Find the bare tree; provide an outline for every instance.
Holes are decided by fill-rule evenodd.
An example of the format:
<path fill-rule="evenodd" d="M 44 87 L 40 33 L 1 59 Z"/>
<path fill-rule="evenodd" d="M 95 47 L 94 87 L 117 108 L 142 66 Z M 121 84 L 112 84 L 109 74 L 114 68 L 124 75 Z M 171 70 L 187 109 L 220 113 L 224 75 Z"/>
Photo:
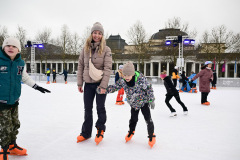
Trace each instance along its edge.
<path fill-rule="evenodd" d="M 71 35 L 70 42 L 69 42 L 71 53 L 71 54 L 75 56 L 74 60 L 74 64 L 77 60 L 77 55 L 81 54 L 80 53 L 81 48 L 80 44 L 80 40 L 81 40 L 79 35 L 77 33 L 73 33 L 75 34 Z M 73 70 L 75 71 L 75 67 Z"/>
<path fill-rule="evenodd" d="M 70 44 L 71 35 L 68 27 L 65 23 L 62 27 L 61 32 L 62 30 L 62 32 L 59 38 L 57 38 L 56 42 L 58 46 L 60 46 L 62 52 L 61 55 L 62 60 L 64 64 L 64 68 L 66 68 L 66 62 L 65 64 L 67 55 L 68 54 L 70 53 L 70 47 L 69 42 Z"/>
<path fill-rule="evenodd" d="M 43 43 L 49 43 L 51 39 L 52 30 L 49 28 L 45 28 L 41 31 L 37 33 L 39 34 L 37 34 L 35 39 L 41 41 Z"/>
<path fill-rule="evenodd" d="M 235 34 L 231 31 L 227 31 L 229 30 L 224 25 L 220 25 L 222 26 L 214 27 L 209 34 L 208 30 L 204 32 L 202 38 L 201 42 L 202 42 L 201 46 L 201 50 L 208 55 L 207 56 L 203 56 L 209 60 L 210 59 L 215 59 L 218 65 L 218 66 L 226 59 L 234 59 L 237 57 L 233 57 L 231 56 L 236 56 L 236 54 L 227 55 L 223 53 L 228 53 L 239 52 L 240 50 L 240 35 L 239 33 Z M 221 67 L 219 67 L 219 73 L 221 73 Z"/>
<path fill-rule="evenodd" d="M 127 33 L 128 38 L 129 36 L 130 42 L 133 46 L 131 50 L 130 48 L 128 52 L 130 52 L 132 54 L 136 54 L 136 55 L 138 58 L 138 63 L 140 67 L 140 71 L 143 72 L 144 68 L 144 60 L 148 57 L 150 57 L 146 55 L 150 52 L 150 46 L 148 42 L 147 42 L 149 39 L 147 34 L 145 30 L 145 29 L 140 21 L 138 21 L 132 26 L 131 26 Z"/>
<path fill-rule="evenodd" d="M 197 30 L 196 29 L 190 30 L 189 28 L 189 24 L 187 22 L 183 23 L 180 17 L 175 17 L 171 19 L 167 19 L 169 20 L 165 23 L 165 28 L 181 29 L 179 30 L 186 33 L 187 33 L 190 38 L 196 38 L 197 34 Z"/>
<path fill-rule="evenodd" d="M 26 31 L 23 27 L 19 26 L 17 28 L 16 38 L 19 39 L 21 47 L 21 55 L 24 61 L 30 57 L 31 56 L 27 54 L 27 49 L 25 48 L 26 40 Z"/>
<path fill-rule="evenodd" d="M 1 26 L 0 24 L 0 46 L 2 46 L 4 40 L 8 37 L 8 33 L 7 28 L 6 26 Z"/>
<path fill-rule="evenodd" d="M 40 61 L 42 67 L 42 61 L 45 60 L 45 64 L 47 65 L 47 61 L 49 57 L 50 57 L 52 53 L 53 55 L 52 49 L 52 45 L 49 45 L 49 43 L 51 40 L 51 36 L 52 32 L 51 29 L 47 28 L 44 29 L 37 34 L 35 39 L 38 41 L 42 41 L 40 42 L 44 43 L 44 48 L 42 49 L 38 49 L 38 52 L 36 52 L 40 58 Z"/>
<path fill-rule="evenodd" d="M 84 31 L 80 38 L 80 43 L 79 41 L 80 45 L 80 50 L 84 48 L 84 45 L 88 37 L 90 36 L 91 32 L 91 27 L 89 26 L 87 26 Z"/>
<path fill-rule="evenodd" d="M 165 23 L 165 28 L 170 28 L 179 29 L 184 32 L 188 33 L 189 28 L 189 24 L 187 23 L 182 23 L 181 18 L 179 17 L 175 17 L 171 19 L 167 19 L 169 20 Z"/>

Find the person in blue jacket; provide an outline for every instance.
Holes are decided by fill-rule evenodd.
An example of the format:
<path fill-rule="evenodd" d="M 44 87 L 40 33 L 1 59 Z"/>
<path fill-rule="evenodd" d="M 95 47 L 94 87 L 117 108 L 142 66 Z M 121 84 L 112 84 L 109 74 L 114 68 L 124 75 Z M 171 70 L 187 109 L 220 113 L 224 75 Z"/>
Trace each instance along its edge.
<path fill-rule="evenodd" d="M 49 68 L 47 68 L 47 70 L 45 74 L 47 75 L 47 84 L 50 84 L 50 74 L 51 72 Z"/>
<path fill-rule="evenodd" d="M 8 160 L 8 154 L 13 155 L 27 155 L 27 150 L 17 145 L 16 141 L 20 126 L 20 122 L 18 117 L 18 113 L 19 98 L 21 94 L 21 81 L 31 87 L 43 93 L 50 91 L 37 85 L 29 76 L 26 71 L 25 62 L 21 58 L 21 47 L 20 42 L 18 39 L 10 37 L 4 40 L 2 47 L 0 47 L 0 146 L 1 144 L 0 160 Z"/>
<path fill-rule="evenodd" d="M 196 88 L 197 80 L 195 80 L 191 82 L 191 86 L 190 87 L 194 89 Z M 191 81 L 194 76 L 196 76 L 196 74 L 192 71 L 190 76 L 187 78 Z"/>

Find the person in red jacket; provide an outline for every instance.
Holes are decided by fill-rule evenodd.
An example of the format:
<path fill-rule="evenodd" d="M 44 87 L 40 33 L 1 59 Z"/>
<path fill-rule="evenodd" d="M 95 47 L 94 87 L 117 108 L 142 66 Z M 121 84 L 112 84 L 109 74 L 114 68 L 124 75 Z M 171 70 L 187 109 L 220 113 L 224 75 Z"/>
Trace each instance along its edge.
<path fill-rule="evenodd" d="M 197 80 L 195 79 L 200 78 L 199 83 L 199 90 L 201 93 L 201 104 L 206 105 L 210 105 L 210 102 L 207 101 L 207 97 L 210 91 L 210 84 L 213 79 L 213 73 L 211 69 L 212 65 L 212 62 L 210 61 L 206 61 L 204 66 L 201 67 L 202 70 L 195 76 L 192 79 L 192 81 Z"/>
<path fill-rule="evenodd" d="M 118 92 L 117 98 L 116 101 L 116 105 L 123 105 L 124 104 L 123 100 L 124 90 L 122 87 Z M 123 78 L 122 69 L 123 69 L 123 65 L 121 65 L 120 64 L 119 69 L 115 76 L 115 83 L 120 79 L 118 78 Z"/>

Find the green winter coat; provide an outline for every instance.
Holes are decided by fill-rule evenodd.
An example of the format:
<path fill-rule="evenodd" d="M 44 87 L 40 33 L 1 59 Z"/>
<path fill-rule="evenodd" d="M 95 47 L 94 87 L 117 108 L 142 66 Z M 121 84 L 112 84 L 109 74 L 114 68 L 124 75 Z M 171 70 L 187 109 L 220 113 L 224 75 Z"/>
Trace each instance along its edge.
<path fill-rule="evenodd" d="M 21 58 L 21 54 L 17 54 L 14 60 L 11 60 L 9 56 L 3 51 L 1 47 L 0 48 L 0 110 L 6 109 L 18 105 L 18 101 L 21 94 L 21 86 L 22 74 L 24 67 L 25 63 L 24 62 Z"/>

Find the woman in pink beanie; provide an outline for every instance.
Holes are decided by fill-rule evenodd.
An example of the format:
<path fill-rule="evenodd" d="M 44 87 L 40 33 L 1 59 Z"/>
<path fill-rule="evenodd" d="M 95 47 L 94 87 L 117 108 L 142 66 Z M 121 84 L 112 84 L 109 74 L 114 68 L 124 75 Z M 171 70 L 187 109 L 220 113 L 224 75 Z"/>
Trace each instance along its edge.
<path fill-rule="evenodd" d="M 187 108 L 181 100 L 178 92 L 174 86 L 170 76 L 167 76 L 166 71 L 163 71 L 160 76 L 161 79 L 164 80 L 164 85 L 167 91 L 165 102 L 169 109 L 170 109 L 171 113 L 171 117 L 177 116 L 176 111 L 171 105 L 169 102 L 172 98 L 174 96 L 178 103 L 182 106 L 184 114 L 186 115 L 188 114 L 188 110 Z"/>

